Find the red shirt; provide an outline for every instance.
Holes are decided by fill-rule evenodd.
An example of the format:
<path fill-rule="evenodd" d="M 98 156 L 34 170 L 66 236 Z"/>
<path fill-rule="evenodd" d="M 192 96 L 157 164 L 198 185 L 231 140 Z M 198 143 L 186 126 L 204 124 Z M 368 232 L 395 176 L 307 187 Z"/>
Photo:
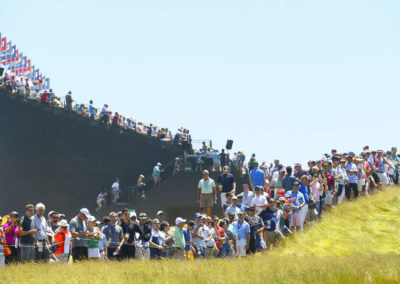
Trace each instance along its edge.
<path fill-rule="evenodd" d="M 45 91 L 41 96 L 41 100 L 44 104 L 47 100 L 47 94 Z"/>
<path fill-rule="evenodd" d="M 329 190 L 333 189 L 335 184 L 335 180 L 333 176 L 329 171 L 327 174 L 327 182 L 328 188 Z"/>
<path fill-rule="evenodd" d="M 224 229 L 218 226 L 216 226 L 216 228 L 218 232 L 216 232 L 216 236 L 220 235 L 218 236 L 221 238 L 225 238 L 225 234 Z M 215 242 L 218 249 L 221 249 L 222 245 L 221 240 L 217 240 L 217 237 L 215 237 Z"/>

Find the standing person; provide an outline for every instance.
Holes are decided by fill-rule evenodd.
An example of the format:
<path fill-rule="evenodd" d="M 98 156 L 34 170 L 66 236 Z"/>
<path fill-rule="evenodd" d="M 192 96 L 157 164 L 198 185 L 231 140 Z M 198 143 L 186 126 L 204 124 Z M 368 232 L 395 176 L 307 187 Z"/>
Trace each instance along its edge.
<path fill-rule="evenodd" d="M 256 208 L 256 213 L 257 217 L 266 207 L 267 209 L 268 203 L 266 197 L 263 195 L 261 190 L 259 186 L 256 186 L 255 189 L 256 196 L 253 198 L 251 203 L 250 206 Z"/>
<path fill-rule="evenodd" d="M 164 240 L 165 246 L 166 244 L 166 249 L 163 250 L 163 257 L 171 258 L 173 255 L 175 248 L 175 242 L 174 238 L 172 234 L 170 234 L 170 226 L 168 222 L 162 222 L 160 226 L 160 232 L 159 232 L 161 236 Z"/>
<path fill-rule="evenodd" d="M 107 239 L 105 235 L 102 231 L 102 224 L 100 221 L 96 221 L 95 225 L 98 227 L 101 232 L 102 237 L 102 241 L 100 243 L 99 241 L 100 259 L 105 260 L 103 259 L 108 259 L 107 253 L 107 249 L 108 245 Z"/>
<path fill-rule="evenodd" d="M 237 241 L 236 245 L 237 249 L 236 255 L 239 256 L 245 257 L 246 256 L 246 252 L 249 248 L 250 238 L 250 226 L 244 219 L 244 212 L 240 212 L 238 215 L 239 218 L 238 221 L 234 222 L 233 225 L 237 235 Z"/>
<path fill-rule="evenodd" d="M 243 192 L 241 194 L 243 198 L 242 200 L 242 204 L 246 207 L 250 207 L 251 205 L 252 199 L 254 198 L 254 194 L 252 190 L 251 192 L 248 184 L 243 184 Z"/>
<path fill-rule="evenodd" d="M 65 106 L 66 110 L 71 111 L 72 111 L 72 103 L 74 100 L 72 98 L 72 93 L 70 90 L 65 97 Z"/>
<path fill-rule="evenodd" d="M 391 156 L 392 162 L 393 162 L 395 166 L 394 175 L 394 184 L 398 184 L 399 178 L 399 173 L 400 159 L 397 155 L 397 149 L 396 147 L 392 147 L 391 150 Z"/>
<path fill-rule="evenodd" d="M 162 165 L 159 161 L 153 169 L 153 173 L 152 173 L 154 185 L 154 187 L 156 187 L 160 184 L 161 180 L 161 173 L 164 171 L 161 168 Z"/>
<path fill-rule="evenodd" d="M 237 219 L 238 217 L 238 213 L 242 211 L 237 205 L 238 198 L 237 196 L 233 196 L 232 199 L 232 204 L 226 209 L 225 214 L 226 216 L 231 212 L 235 214 L 235 218 Z"/>
<path fill-rule="evenodd" d="M 272 180 L 270 184 L 271 198 L 277 198 L 278 196 L 278 192 L 283 188 L 282 186 L 282 182 L 285 176 L 286 171 L 282 169 L 282 170 L 279 171 L 279 173 L 278 177 L 274 178 L 272 178 Z"/>
<path fill-rule="evenodd" d="M 250 185 L 254 190 L 256 186 L 263 186 L 265 189 L 267 186 L 267 184 L 265 175 L 264 171 L 259 168 L 259 166 L 258 161 L 254 161 L 254 166 L 253 170 L 250 171 L 249 179 Z"/>
<path fill-rule="evenodd" d="M 136 213 L 134 212 L 129 213 L 129 209 L 124 209 L 123 213 L 124 219 L 121 225 L 123 230 L 124 238 L 120 251 L 120 259 L 133 259 L 136 253 L 135 248 L 136 245 L 140 240 L 143 236 L 143 232 L 138 223 L 132 221 L 132 217 L 136 216 Z M 140 236 L 136 237 L 137 233 Z"/>
<path fill-rule="evenodd" d="M 20 236 L 20 228 L 21 224 L 19 219 L 19 215 L 16 211 L 12 211 L 9 216 L 11 216 L 10 217 L 6 224 L 4 224 L 3 229 L 7 245 L 11 252 L 11 254 L 5 256 L 5 265 L 19 262 L 20 256 L 19 240 Z"/>
<path fill-rule="evenodd" d="M 110 223 L 103 228 L 103 232 L 106 237 L 108 241 L 107 251 L 107 255 L 108 259 L 113 260 L 118 259 L 118 248 L 124 236 L 123 235 L 123 231 L 121 227 L 117 223 L 117 214 L 114 212 L 109 213 Z"/>
<path fill-rule="evenodd" d="M 222 208 L 225 205 L 226 201 L 226 194 L 228 193 L 232 193 L 230 194 L 234 195 L 236 191 L 236 184 L 234 176 L 229 172 L 229 168 L 228 166 L 224 166 L 223 171 L 223 173 L 219 176 L 217 181 L 219 189 L 221 193 L 221 204 Z"/>
<path fill-rule="evenodd" d="M 86 222 L 90 214 L 88 209 L 82 208 L 77 216 L 74 217 L 70 222 L 69 227 L 72 238 L 72 255 L 74 262 L 82 260 L 86 260 L 88 256 L 88 247 L 86 238 L 87 236 L 87 226 Z"/>
<path fill-rule="evenodd" d="M 193 249 L 192 244 L 193 246 L 192 236 L 192 232 L 194 228 L 195 224 L 196 223 L 192 220 L 190 220 L 187 224 L 187 228 L 183 230 L 183 232 L 185 243 L 185 259 L 188 260 L 192 261 L 194 260 Z"/>
<path fill-rule="evenodd" d="M 195 250 L 194 257 L 197 258 L 203 255 L 204 255 L 204 250 L 202 246 L 202 242 L 204 238 L 203 233 L 203 227 L 204 225 L 201 220 L 202 220 L 203 215 L 199 213 L 195 213 L 194 220 L 195 223 L 194 228 L 191 233 L 192 233 L 193 240 L 192 238 L 193 244 L 193 246 Z"/>
<path fill-rule="evenodd" d="M 152 230 L 151 237 L 149 241 L 150 251 L 150 258 L 152 259 L 156 259 L 158 260 L 162 258 L 162 253 L 165 247 L 165 243 L 163 239 L 159 230 L 160 226 L 160 222 L 159 219 L 155 218 L 152 223 Z"/>
<path fill-rule="evenodd" d="M 119 199 L 120 187 L 120 182 L 119 178 L 116 178 L 116 181 L 113 183 L 111 189 L 112 187 L 113 198 L 113 202 L 116 203 L 117 203 Z"/>
<path fill-rule="evenodd" d="M 150 259 L 150 253 L 149 242 L 151 237 L 152 231 L 152 227 L 148 224 L 150 223 L 146 214 L 147 213 L 140 213 L 139 218 L 139 223 L 140 227 L 143 232 L 143 234 L 141 240 L 141 251 L 139 251 L 137 256 L 141 259 Z"/>
<path fill-rule="evenodd" d="M 100 254 L 99 243 L 102 239 L 102 235 L 100 230 L 99 229 L 95 224 L 96 220 L 94 216 L 89 216 L 87 220 L 88 222 L 88 236 L 87 234 L 88 240 L 87 244 L 88 246 L 88 258 L 97 260 L 100 259 Z"/>
<path fill-rule="evenodd" d="M 106 208 L 107 204 L 106 200 L 107 194 L 107 189 L 105 186 L 102 191 L 98 196 L 96 202 L 98 206 L 95 210 L 96 212 L 98 211 L 102 208 Z"/>
<path fill-rule="evenodd" d="M 344 160 L 340 160 L 340 164 L 338 165 L 336 169 L 336 173 L 338 178 L 338 188 L 337 195 L 338 197 L 337 204 L 341 204 L 343 200 L 345 193 L 345 186 L 347 181 L 348 183 L 348 179 L 345 167 L 346 161 Z"/>
<path fill-rule="evenodd" d="M 68 230 L 68 224 L 66 220 L 61 220 L 59 224 L 59 229 L 58 233 L 54 236 L 53 241 L 53 243 L 56 243 L 56 248 L 57 248 L 54 254 L 57 260 L 61 263 L 68 263 L 70 248 L 71 235 L 69 231 Z"/>
<path fill-rule="evenodd" d="M 34 210 L 34 205 L 30 204 L 25 206 L 25 215 L 22 219 L 21 230 L 21 262 L 33 262 L 35 255 L 35 239 L 34 235 L 36 234 L 37 230 L 34 226 L 33 220 Z"/>
<path fill-rule="evenodd" d="M 252 254 L 256 253 L 257 249 L 260 246 L 258 245 L 262 246 L 262 241 L 261 243 L 260 235 L 264 230 L 263 222 L 262 217 L 254 215 L 256 211 L 254 207 L 247 207 L 245 213 L 245 221 L 249 222 L 250 228 L 250 239 L 248 253 L 252 253 Z"/>
<path fill-rule="evenodd" d="M 48 228 L 48 224 L 44 216 L 45 208 L 45 204 L 39 203 L 35 205 L 36 213 L 33 218 L 35 228 L 37 229 L 37 233 L 35 234 L 36 242 L 37 248 L 36 246 L 35 259 L 36 262 L 42 261 L 44 262 L 48 262 L 50 257 L 49 247 L 49 241 L 47 235 L 47 233 L 50 228 Z"/>
<path fill-rule="evenodd" d="M 145 199 L 145 189 L 146 183 L 144 181 L 145 176 L 141 174 L 138 179 L 137 184 L 137 198 Z"/>
<path fill-rule="evenodd" d="M 379 178 L 382 183 L 382 185 L 388 185 L 389 183 L 388 177 L 386 173 L 385 166 L 385 164 L 388 162 L 384 159 L 383 154 L 383 150 L 379 150 L 377 151 L 378 169 L 378 174 Z"/>
<path fill-rule="evenodd" d="M 303 228 L 304 222 L 306 218 L 308 210 L 309 198 L 308 180 L 308 176 L 307 175 L 303 175 L 300 180 L 300 185 L 298 190 L 303 194 L 305 202 L 305 204 L 302 208 L 300 212 L 301 218 L 301 229 L 300 227 L 301 232 L 303 232 Z"/>
<path fill-rule="evenodd" d="M 309 176 L 309 173 L 307 171 L 303 170 L 301 164 L 299 163 L 295 163 L 294 166 L 295 170 L 294 177 L 300 181 L 301 177 L 305 175 L 308 176 Z"/>
<path fill-rule="evenodd" d="M 214 204 L 217 200 L 216 187 L 215 183 L 213 179 L 209 178 L 209 174 L 208 170 L 204 170 L 203 173 L 203 179 L 200 180 L 198 186 L 197 202 L 200 204 L 200 208 L 203 215 L 207 210 L 207 215 L 210 216 L 211 214 L 211 210 Z"/>
<path fill-rule="evenodd" d="M 4 268 L 5 266 L 5 250 L 7 246 L 7 243 L 5 239 L 5 236 L 2 225 L 3 225 L 3 220 L 0 215 L 0 268 Z"/>
<path fill-rule="evenodd" d="M 295 181 L 296 183 L 296 179 L 292 174 L 292 167 L 289 166 L 285 168 L 287 173 L 285 177 L 283 178 L 282 182 L 282 186 L 285 191 L 286 192 L 290 191 L 293 189 L 293 185 Z"/>
<path fill-rule="evenodd" d="M 353 158 L 354 154 L 353 152 L 349 152 L 347 159 L 346 167 L 345 167 L 348 178 L 349 183 L 347 184 L 345 188 L 345 193 L 346 197 L 350 202 L 351 196 L 351 190 L 352 190 L 354 194 L 354 198 L 355 200 L 358 196 L 357 176 L 358 172 L 357 166 L 353 163 Z"/>
<path fill-rule="evenodd" d="M 164 212 L 161 210 L 160 209 L 157 213 L 156 219 L 157 218 L 160 222 L 160 224 L 165 221 L 166 221 L 165 218 L 165 212 Z"/>
<path fill-rule="evenodd" d="M 228 166 L 227 161 L 227 156 L 224 149 L 222 149 L 220 155 L 219 153 L 219 158 L 221 166 L 221 167 L 225 168 L 223 167 Z"/>
<path fill-rule="evenodd" d="M 185 225 L 186 221 L 186 220 L 180 217 L 177 217 L 175 221 L 176 225 L 174 229 L 173 234 L 175 241 L 175 251 L 172 258 L 180 260 L 184 258 L 185 240 L 183 233 L 183 229 Z"/>
<path fill-rule="evenodd" d="M 299 188 L 299 184 L 300 183 L 296 182 L 293 185 L 293 189 L 287 193 L 289 194 L 292 201 L 292 211 L 293 209 L 292 220 L 291 229 L 296 228 L 296 232 L 300 230 L 302 226 L 302 219 L 301 210 L 305 205 L 305 199 L 303 194 L 298 190 Z"/>
<path fill-rule="evenodd" d="M 203 248 L 204 252 L 203 256 L 206 258 L 211 258 L 214 256 L 215 246 L 215 241 L 213 235 L 212 220 L 213 219 L 209 216 L 205 218 L 205 223 L 202 230 L 203 237 Z"/>

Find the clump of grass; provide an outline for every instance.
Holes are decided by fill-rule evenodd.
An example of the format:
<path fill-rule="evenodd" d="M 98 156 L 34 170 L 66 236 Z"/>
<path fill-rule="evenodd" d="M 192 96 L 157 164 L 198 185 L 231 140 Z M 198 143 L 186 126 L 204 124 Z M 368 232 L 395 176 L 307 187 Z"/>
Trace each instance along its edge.
<path fill-rule="evenodd" d="M 77 264 L 60 265 L 50 264 L 27 264 L 10 266 L 0 271 L 0 283 L 149 283 L 264 283 L 268 282 L 273 283 L 400 283 L 400 255 L 398 255 L 400 244 L 400 235 L 398 231 L 400 223 L 400 189 L 395 187 L 368 198 L 345 204 L 326 214 L 322 221 L 309 228 L 305 234 L 296 234 L 268 253 L 240 259 L 223 259 L 201 260 L 193 262 L 168 260 L 156 261 L 106 262 L 85 262 Z"/>

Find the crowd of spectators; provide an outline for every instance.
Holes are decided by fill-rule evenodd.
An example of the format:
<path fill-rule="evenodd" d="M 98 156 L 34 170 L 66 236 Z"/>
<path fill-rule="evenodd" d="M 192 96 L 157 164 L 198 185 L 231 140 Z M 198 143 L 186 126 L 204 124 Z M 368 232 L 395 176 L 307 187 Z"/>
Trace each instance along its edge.
<path fill-rule="evenodd" d="M 179 147 L 188 152 L 191 152 L 191 136 L 188 130 L 182 127 L 174 134 L 167 128 L 162 128 L 152 124 L 147 124 L 141 121 L 137 121 L 131 117 L 127 117 L 117 112 L 112 112 L 109 108 L 109 104 L 104 104 L 102 108 L 95 107 L 91 99 L 88 105 L 76 102 L 72 97 L 72 93 L 70 90 L 64 98 L 57 96 L 52 89 L 42 89 L 43 82 L 30 79 L 26 77 L 10 75 L 6 73 L 0 79 L 0 88 L 6 89 L 9 93 L 28 99 L 26 100 L 36 101 L 48 105 L 52 107 L 63 108 L 68 111 L 73 112 L 88 119 L 96 120 L 113 127 L 135 132 L 145 136 L 149 136 L 164 142 L 169 142 Z"/>
<path fill-rule="evenodd" d="M 0 265 L 21 262 L 39 261 L 63 263 L 68 262 L 71 256 L 74 261 L 89 259 L 101 260 L 148 259 L 170 258 L 192 260 L 203 258 L 246 256 L 257 252 L 268 250 L 290 234 L 303 232 L 304 225 L 310 225 L 321 218 L 324 211 L 333 210 L 345 200 L 350 201 L 359 197 L 370 195 L 386 186 L 398 183 L 400 160 L 396 147 L 392 147 L 390 151 L 370 150 L 367 145 L 358 156 L 353 152 L 339 154 L 336 150 L 332 150 L 331 155 L 326 154 L 318 161 L 309 161 L 305 170 L 299 162 L 292 166 L 283 166 L 277 158 L 269 167 L 261 168 L 254 154 L 251 160 L 251 169 L 249 175 L 249 184 L 243 184 L 243 189 L 239 192 L 234 175 L 226 164 L 216 182 L 210 177 L 208 170 L 203 170 L 203 178 L 199 181 L 197 197 L 201 212 L 197 213 L 188 221 L 180 217 L 176 218 L 171 229 L 164 212 L 159 211 L 153 220 L 144 213 L 137 214 L 132 210 L 124 209 L 120 212 L 112 212 L 99 219 L 89 213 L 89 209 L 83 208 L 68 222 L 66 216 L 56 211 L 50 211 L 46 221 L 44 204 L 26 205 L 23 218 L 16 210 L 0 219 Z M 212 210 L 219 200 L 224 213 L 222 216 L 212 215 Z M 114 192 L 118 192 L 119 182 L 117 178 L 112 187 Z M 104 196 L 104 190 L 99 196 L 100 201 Z"/>

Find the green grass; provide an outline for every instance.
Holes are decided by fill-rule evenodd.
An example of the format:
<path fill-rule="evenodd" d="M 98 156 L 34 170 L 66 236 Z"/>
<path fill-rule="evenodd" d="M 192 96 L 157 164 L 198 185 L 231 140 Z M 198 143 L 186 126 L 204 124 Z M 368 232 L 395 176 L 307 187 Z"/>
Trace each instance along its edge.
<path fill-rule="evenodd" d="M 400 233 L 400 188 L 393 187 L 371 197 L 345 204 L 327 213 L 321 222 L 308 228 L 306 232 L 287 239 L 277 247 L 268 253 L 246 258 L 223 260 L 219 259 L 190 262 L 168 261 L 97 262 L 64 265 L 46 264 L 29 264 L 12 266 L 0 271 L 0 283 L 146 283 L 151 282 L 174 283 L 337 283 L 400 283 Z"/>

